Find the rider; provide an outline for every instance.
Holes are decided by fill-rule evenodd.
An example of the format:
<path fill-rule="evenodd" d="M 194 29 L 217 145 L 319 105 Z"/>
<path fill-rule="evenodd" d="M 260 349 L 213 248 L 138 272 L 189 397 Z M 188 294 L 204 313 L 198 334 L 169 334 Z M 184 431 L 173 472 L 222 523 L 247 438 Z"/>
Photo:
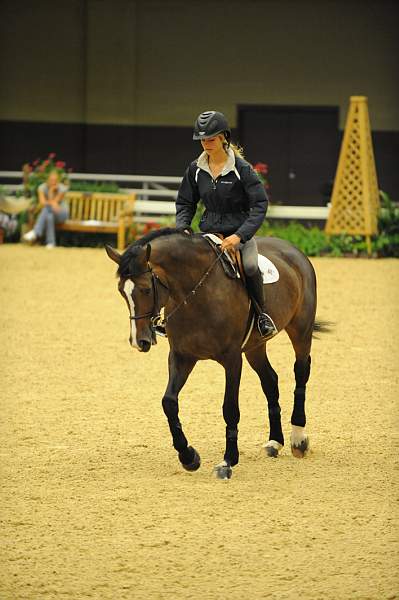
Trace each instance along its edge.
<path fill-rule="evenodd" d="M 204 233 L 219 233 L 225 236 L 221 246 L 222 250 L 231 250 L 241 246 L 241 250 L 248 291 L 254 302 L 255 309 L 258 315 L 258 329 L 262 337 L 269 339 L 277 333 L 277 329 L 271 317 L 264 312 L 264 299 L 262 275 L 258 267 L 258 253 L 254 236 L 265 218 L 268 202 L 264 187 L 249 163 L 243 159 L 241 150 L 231 142 L 231 131 L 224 115 L 216 111 L 207 111 L 200 114 L 194 124 L 193 140 L 200 140 L 203 150 L 202 154 L 188 166 L 178 192 L 176 203 L 176 228 L 188 229 L 196 212 L 197 203 L 201 198 L 206 208 L 201 218 L 199 226 Z"/>

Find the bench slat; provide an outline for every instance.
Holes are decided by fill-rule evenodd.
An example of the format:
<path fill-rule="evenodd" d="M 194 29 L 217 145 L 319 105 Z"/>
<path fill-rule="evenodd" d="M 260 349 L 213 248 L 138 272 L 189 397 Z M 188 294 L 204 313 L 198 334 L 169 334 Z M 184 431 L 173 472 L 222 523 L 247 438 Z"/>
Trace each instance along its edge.
<path fill-rule="evenodd" d="M 84 232 L 113 233 L 117 233 L 118 241 L 118 249 L 123 250 L 125 246 L 125 229 L 132 224 L 133 220 L 132 216 L 134 207 L 135 198 L 135 194 L 110 194 L 100 193 L 86 194 L 82 192 L 68 192 L 65 196 L 65 200 L 69 207 L 70 216 L 68 220 L 61 224 L 56 225 L 58 230 Z M 130 215 L 126 216 L 126 207 L 128 206 L 130 210 Z"/>
<path fill-rule="evenodd" d="M 101 221 L 96 220 L 90 221 L 91 220 L 81 221 L 72 221 L 68 220 L 63 223 L 57 225 L 57 230 L 70 231 L 78 231 L 106 233 L 116 233 L 119 227 L 118 223 L 112 223 Z"/>

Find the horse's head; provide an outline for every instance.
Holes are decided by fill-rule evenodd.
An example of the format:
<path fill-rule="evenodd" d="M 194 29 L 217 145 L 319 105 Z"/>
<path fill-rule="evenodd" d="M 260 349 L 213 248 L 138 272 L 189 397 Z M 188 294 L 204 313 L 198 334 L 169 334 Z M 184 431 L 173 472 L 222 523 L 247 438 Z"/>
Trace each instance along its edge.
<path fill-rule="evenodd" d="M 153 344 L 157 343 L 151 320 L 159 311 L 159 291 L 157 285 L 157 277 L 153 272 L 149 260 L 152 247 L 148 243 L 145 247 L 139 246 L 131 247 L 122 255 L 109 245 L 105 247 L 109 258 L 118 264 L 117 276 L 119 276 L 118 289 L 128 305 L 130 321 L 130 332 L 129 341 L 132 347 L 144 352 L 148 352 Z"/>

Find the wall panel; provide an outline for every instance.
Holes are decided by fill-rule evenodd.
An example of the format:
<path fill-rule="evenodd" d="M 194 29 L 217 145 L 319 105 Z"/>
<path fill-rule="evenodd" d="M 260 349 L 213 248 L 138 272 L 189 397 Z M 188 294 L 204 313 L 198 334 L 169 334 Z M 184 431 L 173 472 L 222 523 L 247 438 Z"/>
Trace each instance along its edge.
<path fill-rule="evenodd" d="M 60 0 L 55 3 L 44 0 L 36 0 L 32 3 L 12 0 L 3 0 L 0 5 L 0 119 L 7 120 L 77 122 L 83 122 L 85 118 L 85 80 L 86 26 L 85 3 L 78 0 Z"/>

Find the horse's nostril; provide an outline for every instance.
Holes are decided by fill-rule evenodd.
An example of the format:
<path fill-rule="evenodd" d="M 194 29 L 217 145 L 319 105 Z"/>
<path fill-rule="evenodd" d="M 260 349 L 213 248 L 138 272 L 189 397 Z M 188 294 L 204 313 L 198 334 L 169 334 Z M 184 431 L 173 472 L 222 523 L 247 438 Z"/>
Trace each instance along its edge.
<path fill-rule="evenodd" d="M 142 352 L 148 352 L 151 348 L 151 342 L 146 340 L 140 340 L 139 342 L 139 346 Z"/>

